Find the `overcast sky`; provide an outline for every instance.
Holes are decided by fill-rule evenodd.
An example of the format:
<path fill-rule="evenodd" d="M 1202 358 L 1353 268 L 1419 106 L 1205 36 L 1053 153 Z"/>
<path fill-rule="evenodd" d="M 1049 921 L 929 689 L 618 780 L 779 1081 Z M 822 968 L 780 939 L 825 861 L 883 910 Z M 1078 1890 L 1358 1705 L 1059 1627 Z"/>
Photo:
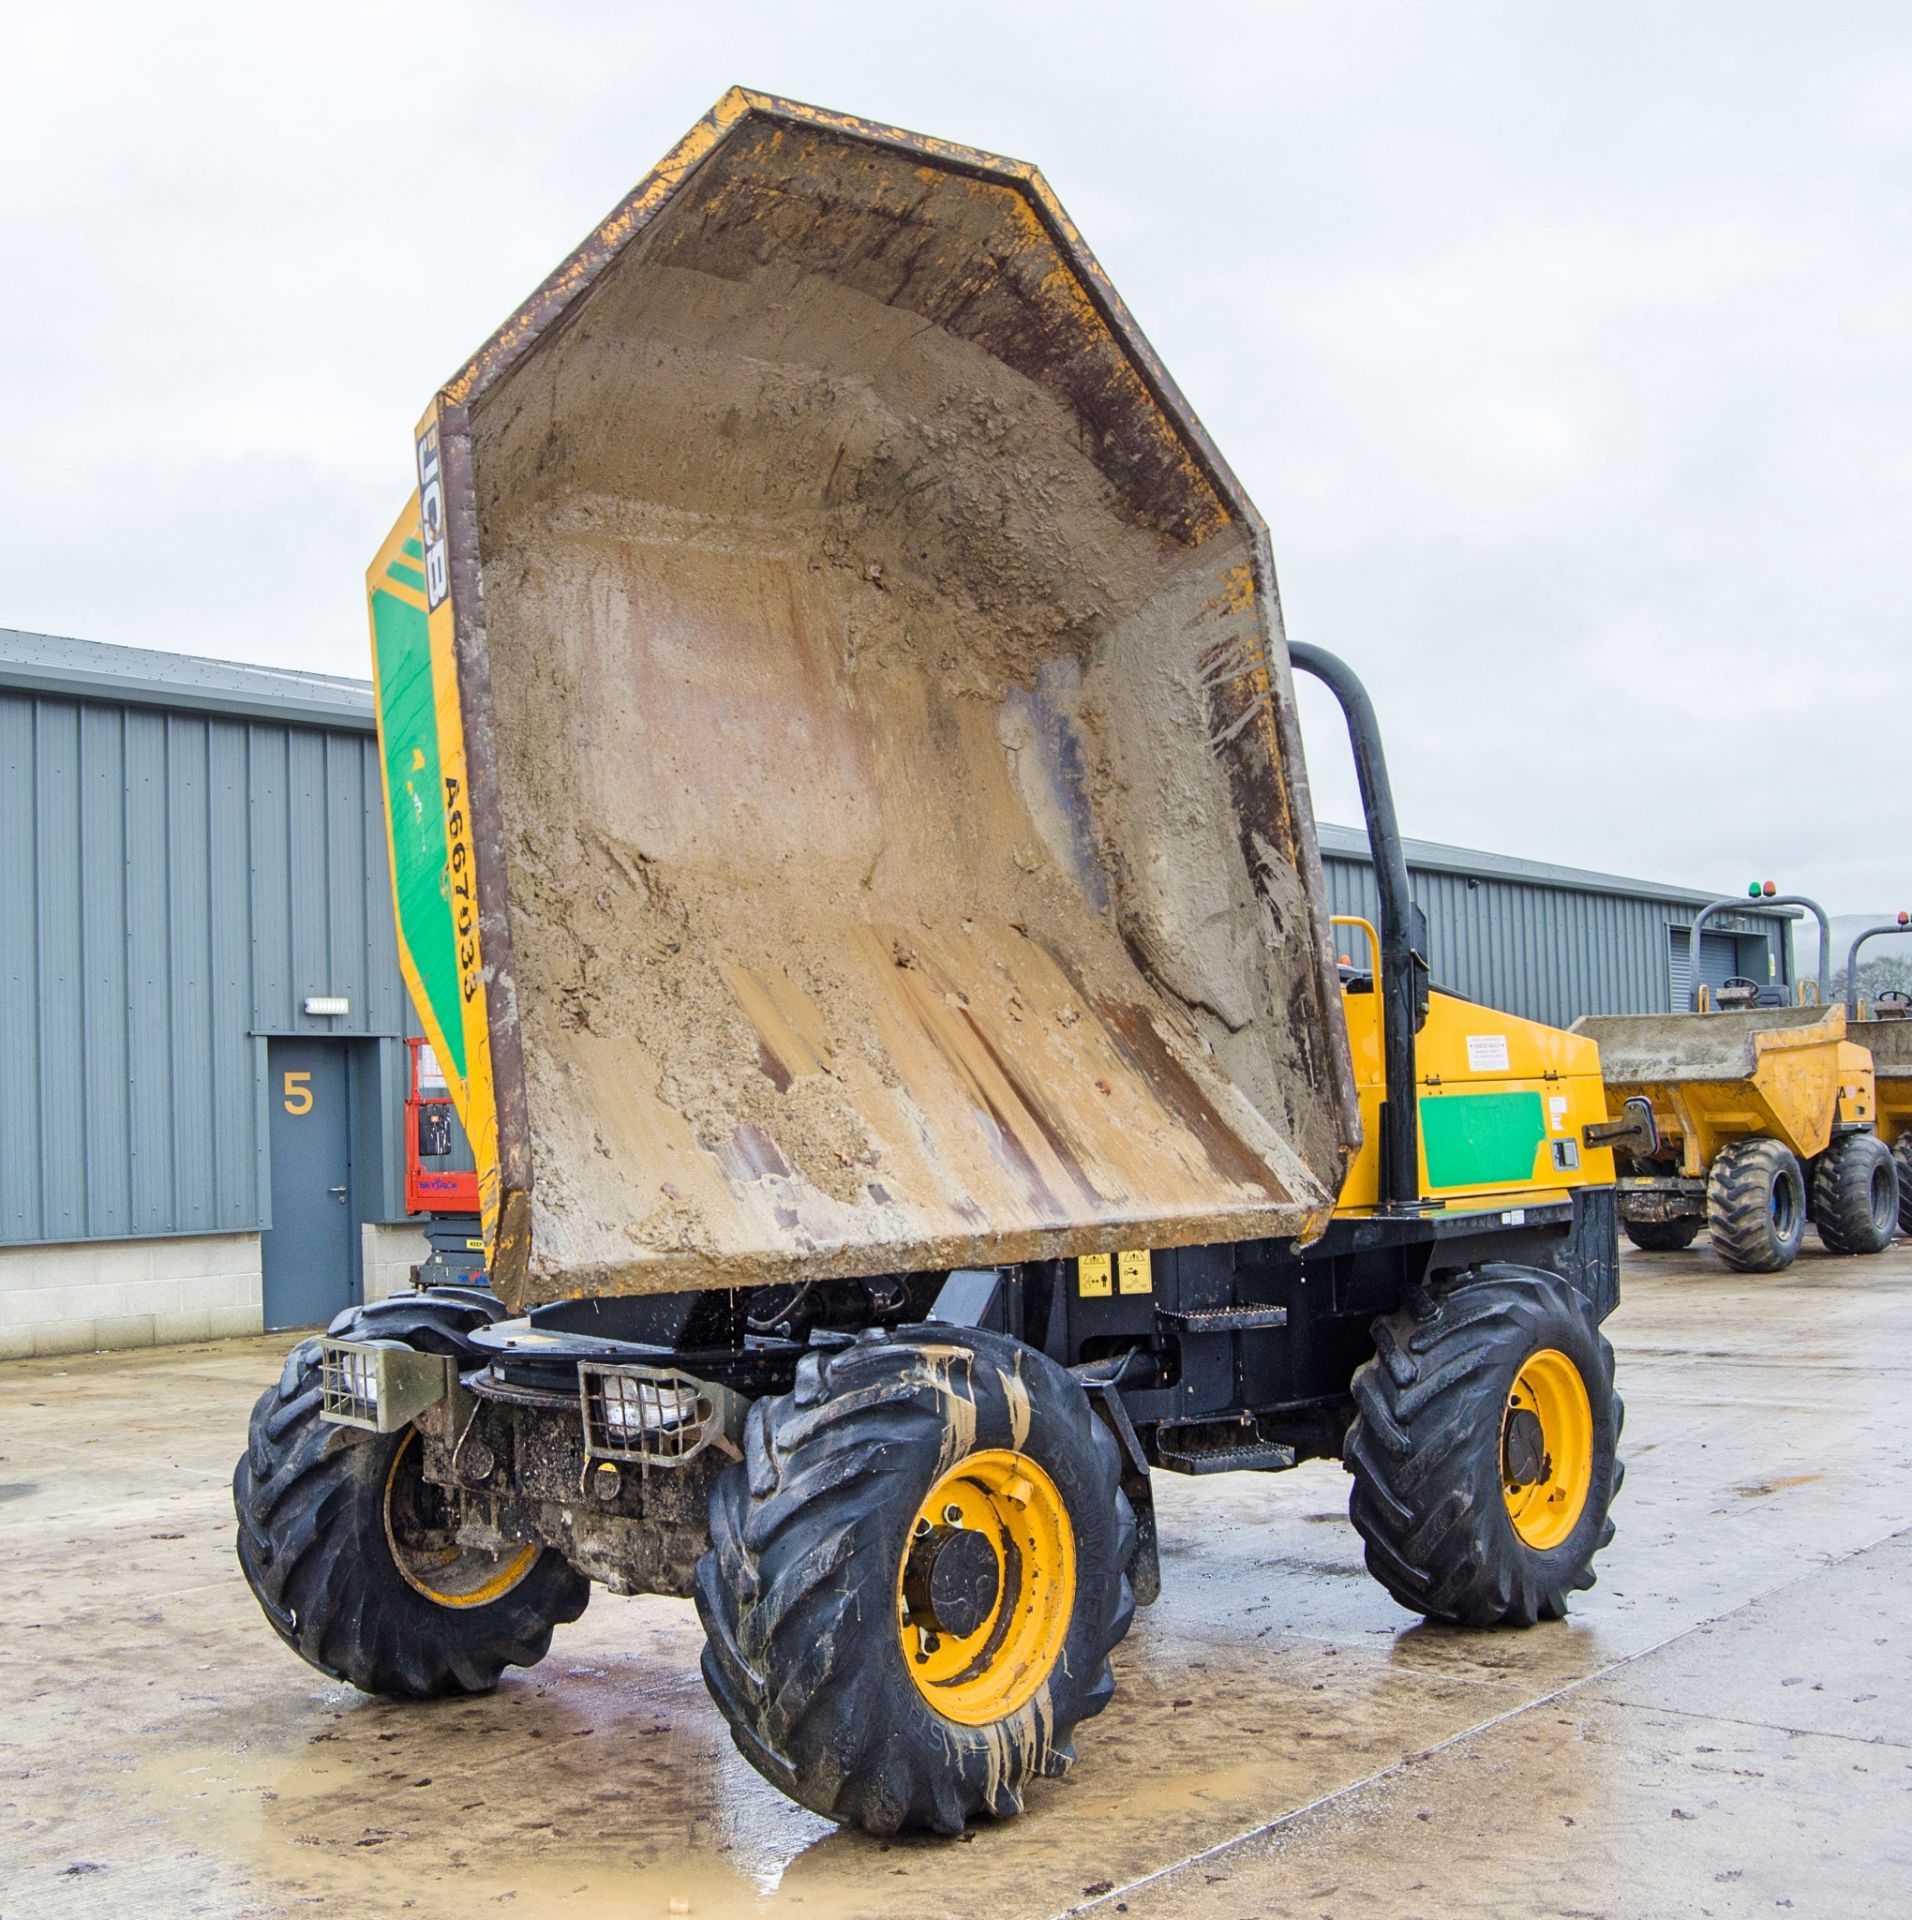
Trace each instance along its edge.
<path fill-rule="evenodd" d="M 9 11 L 0 101 L 0 625 L 364 674 L 363 567 L 407 489 L 410 428 L 435 388 L 729 83 L 744 82 L 1040 163 L 1270 523 L 1290 634 L 1346 654 L 1376 693 L 1406 831 L 1424 837 L 1734 891 L 1757 876 L 1854 912 L 1912 904 L 1912 807 L 1902 749 L 1912 699 L 1912 7 L 1845 5 L 1287 5 L 704 4 L 162 7 L 70 0 Z M 1304 692 L 1319 814 L 1358 818 L 1338 722 Z"/>

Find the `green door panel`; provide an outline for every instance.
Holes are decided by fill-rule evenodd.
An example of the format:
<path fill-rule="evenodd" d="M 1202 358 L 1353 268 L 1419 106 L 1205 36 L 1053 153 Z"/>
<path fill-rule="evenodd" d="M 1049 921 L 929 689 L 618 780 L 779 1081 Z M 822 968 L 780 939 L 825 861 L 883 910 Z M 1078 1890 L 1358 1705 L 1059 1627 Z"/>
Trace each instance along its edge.
<path fill-rule="evenodd" d="M 1478 1094 L 1458 1094 L 1421 1098 L 1419 1116 L 1429 1180 L 1433 1189 L 1492 1184 L 1525 1185 L 1534 1177 L 1536 1156 L 1547 1135 L 1542 1097 L 1536 1090 Z"/>

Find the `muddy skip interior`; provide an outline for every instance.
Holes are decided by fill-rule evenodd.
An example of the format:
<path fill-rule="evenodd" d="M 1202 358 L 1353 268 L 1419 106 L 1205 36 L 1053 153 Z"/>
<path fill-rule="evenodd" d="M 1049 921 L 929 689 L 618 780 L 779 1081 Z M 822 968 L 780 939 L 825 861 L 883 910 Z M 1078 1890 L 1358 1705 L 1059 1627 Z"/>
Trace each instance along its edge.
<path fill-rule="evenodd" d="M 1322 966 L 1320 903 L 1286 673 L 1253 527 L 1198 460 L 1023 192 L 826 136 L 765 128 L 722 149 L 471 414 L 481 573 L 533 1183 L 530 1288 L 535 1298 L 1022 1258 L 1107 1246 L 1296 1231 L 1328 1205 L 1345 1146 L 1339 1013 Z"/>

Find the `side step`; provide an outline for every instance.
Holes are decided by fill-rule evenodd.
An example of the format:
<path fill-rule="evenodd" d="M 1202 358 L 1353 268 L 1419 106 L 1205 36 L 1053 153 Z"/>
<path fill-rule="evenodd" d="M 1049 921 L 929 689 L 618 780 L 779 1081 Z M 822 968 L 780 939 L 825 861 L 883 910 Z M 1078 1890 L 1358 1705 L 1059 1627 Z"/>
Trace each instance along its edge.
<path fill-rule="evenodd" d="M 1157 1464 L 1163 1469 L 1190 1475 L 1202 1475 L 1241 1470 L 1285 1470 L 1297 1464 L 1293 1447 L 1275 1442 L 1260 1441 L 1237 1446 L 1177 1449 L 1158 1445 Z"/>
<path fill-rule="evenodd" d="M 1288 1324 L 1288 1308 L 1270 1305 L 1182 1310 L 1156 1309 L 1157 1320 L 1167 1330 L 1183 1334 L 1221 1334 L 1284 1327 Z"/>

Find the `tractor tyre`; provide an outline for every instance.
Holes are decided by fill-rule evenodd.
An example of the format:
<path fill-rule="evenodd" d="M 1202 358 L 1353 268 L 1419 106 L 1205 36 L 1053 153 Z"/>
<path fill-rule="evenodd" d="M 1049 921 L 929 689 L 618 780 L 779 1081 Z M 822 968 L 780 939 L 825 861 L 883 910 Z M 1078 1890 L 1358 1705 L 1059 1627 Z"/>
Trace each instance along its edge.
<path fill-rule="evenodd" d="M 1797 1157 L 1781 1142 L 1763 1136 L 1732 1140 L 1717 1153 L 1708 1175 L 1707 1199 L 1710 1242 L 1723 1261 L 1738 1272 L 1777 1273 L 1792 1264 L 1802 1241 L 1806 1217 L 1804 1176 Z"/>
<path fill-rule="evenodd" d="M 1113 1439 L 1076 1380 L 1041 1353 L 994 1332 L 930 1326 L 897 1337 L 868 1332 L 844 1348 L 803 1358 L 791 1394 L 758 1401 L 747 1418 L 744 1459 L 721 1474 L 710 1499 L 712 1546 L 696 1567 L 695 1598 L 708 1637 L 703 1677 L 743 1756 L 780 1790 L 821 1815 L 883 1835 L 914 1827 L 954 1835 L 972 1814 L 1015 1815 L 1029 1781 L 1069 1770 L 1076 1725 L 1102 1710 L 1114 1690 L 1109 1654 L 1130 1627 L 1134 1604 L 1127 1574 L 1137 1537 Z"/>
<path fill-rule="evenodd" d="M 312 1338 L 291 1351 L 278 1384 L 261 1395 L 251 1415 L 249 1444 L 233 1475 L 240 1566 L 269 1621 L 288 1646 L 319 1671 L 372 1694 L 411 1699 L 490 1691 L 507 1665 L 532 1666 L 545 1656 L 555 1626 L 576 1619 L 589 1599 L 589 1583 L 556 1554 L 531 1545 L 497 1554 L 456 1545 L 442 1494 L 420 1471 L 421 1448 L 415 1427 L 383 1435 L 324 1421 L 320 1415 L 320 1342 Z M 446 1288 L 399 1297 L 339 1315 L 327 1331 L 336 1337 L 387 1340 L 475 1364 L 466 1335 L 504 1310 L 483 1290 Z"/>
<path fill-rule="evenodd" d="M 1685 1250 L 1696 1239 L 1705 1222 L 1700 1216 L 1694 1215 L 1662 1220 L 1635 1220 L 1622 1216 L 1622 1227 L 1627 1237 L 1636 1248 L 1646 1252 L 1671 1252 Z"/>
<path fill-rule="evenodd" d="M 1365 1542 L 1367 1568 L 1400 1604 L 1431 1619 L 1464 1627 L 1521 1626 L 1566 1615 L 1569 1593 L 1594 1584 L 1593 1558 L 1614 1536 L 1608 1510 L 1624 1475 L 1616 1452 L 1624 1408 L 1613 1387 L 1613 1355 L 1587 1300 L 1563 1278 L 1540 1270 L 1493 1263 L 1435 1296 L 1423 1294 L 1373 1327 L 1376 1352 L 1353 1376 L 1356 1416 L 1344 1444 L 1344 1462 L 1353 1477 L 1349 1516 Z"/>
<path fill-rule="evenodd" d="M 1898 1226 L 1901 1204 L 1900 1182 L 1893 1154 L 1875 1134 L 1859 1133 L 1837 1140 L 1820 1156 L 1814 1167 L 1813 1216 L 1818 1237 L 1828 1252 L 1844 1255 L 1878 1254 L 1891 1244 Z"/>
<path fill-rule="evenodd" d="M 1898 1220 L 1900 1231 L 1912 1237 L 1912 1132 L 1901 1136 L 1894 1147 L 1893 1152 L 1899 1192 Z"/>

